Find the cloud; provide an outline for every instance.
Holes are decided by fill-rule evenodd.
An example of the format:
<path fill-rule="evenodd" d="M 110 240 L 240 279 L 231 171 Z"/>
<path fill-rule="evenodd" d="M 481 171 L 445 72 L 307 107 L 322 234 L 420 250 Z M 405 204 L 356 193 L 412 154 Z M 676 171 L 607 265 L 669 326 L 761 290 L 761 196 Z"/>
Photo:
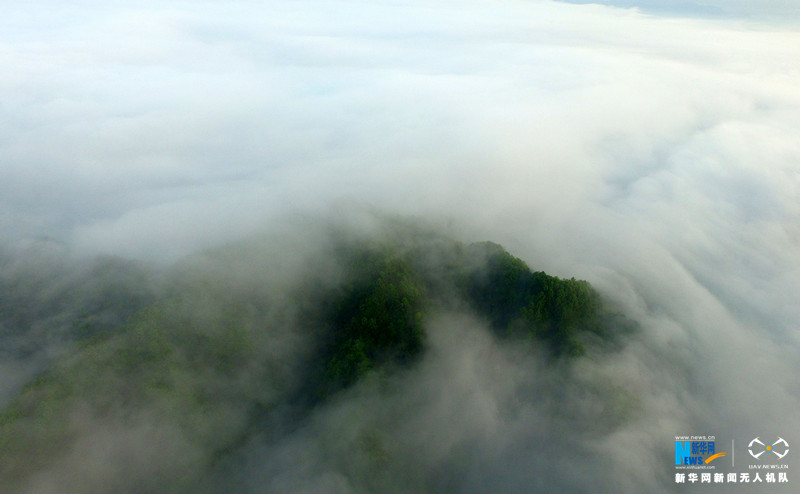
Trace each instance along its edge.
<path fill-rule="evenodd" d="M 582 0 L 561 0 L 569 3 L 582 4 L 600 4 L 623 8 L 632 8 L 641 9 L 646 12 L 678 14 L 678 15 L 760 19 L 778 20 L 783 17 L 797 15 L 800 11 L 797 5 L 790 0 L 769 0 L 756 4 L 747 1 L 727 0 L 675 0 L 671 1 L 659 0 L 600 0 L 596 1 Z"/>
<path fill-rule="evenodd" d="M 384 391 L 365 386 L 319 411 L 302 427 L 268 443 L 254 441 L 244 460 L 247 483 L 267 482 L 274 491 L 347 491 L 400 485 L 421 491 L 513 491 L 556 484 L 580 493 L 600 487 L 630 492 L 667 489 L 671 435 L 709 432 L 738 439 L 770 433 L 800 438 L 796 376 L 800 222 L 800 92 L 800 41 L 795 8 L 787 2 L 758 3 L 765 14 L 789 13 L 780 23 L 742 21 L 755 11 L 752 2 L 685 2 L 724 9 L 736 19 L 677 18 L 599 5 L 571 5 L 558 2 L 318 2 L 171 3 L 124 4 L 103 2 L 13 7 L 0 21 L 0 93 L 0 223 L 5 243 L 26 245 L 32 239 L 51 238 L 79 254 L 112 254 L 167 263 L 267 228 L 289 232 L 294 212 L 348 216 L 369 208 L 425 218 L 463 240 L 496 240 L 534 267 L 554 274 L 588 279 L 642 326 L 642 335 L 620 353 L 574 369 L 576 388 L 564 389 L 540 361 L 493 341 L 477 322 L 463 315 L 442 316 L 432 333 L 439 343 L 422 365 Z M 580 429 L 584 421 L 606 424 L 609 398 L 636 401 L 634 417 L 604 429 Z M 392 455 L 397 465 L 367 481 L 383 454 Z M 534 444 L 564 440 L 570 449 L 544 454 Z M 0 368 L 27 377 L 17 361 L 7 361 Z M 3 381 L 2 394 L 17 388 L 22 377 Z M 569 460 L 584 473 L 564 475 Z M 337 455 L 355 454 L 353 463 L 337 463 Z M 552 399 L 573 407 L 567 416 Z M 441 341 L 464 341 L 455 351 Z"/>

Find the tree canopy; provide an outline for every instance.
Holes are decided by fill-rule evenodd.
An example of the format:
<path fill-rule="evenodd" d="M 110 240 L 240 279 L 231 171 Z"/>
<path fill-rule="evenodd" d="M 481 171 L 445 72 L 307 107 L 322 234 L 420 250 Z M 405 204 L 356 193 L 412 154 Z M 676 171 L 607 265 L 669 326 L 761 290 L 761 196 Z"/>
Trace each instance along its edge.
<path fill-rule="evenodd" d="M 377 261 L 375 266 L 368 270 L 367 278 L 353 283 L 346 287 L 338 297 L 332 317 L 332 325 L 334 329 L 333 346 L 327 368 L 327 378 L 346 384 L 352 383 L 379 363 L 392 361 L 407 362 L 421 351 L 423 344 L 422 314 L 425 306 L 424 289 L 419 278 L 402 258 L 388 257 Z"/>
<path fill-rule="evenodd" d="M 526 263 L 492 242 L 466 245 L 434 235 L 417 236 L 407 229 L 402 235 L 369 241 L 344 235 L 333 250 L 325 253 L 328 270 L 309 267 L 320 279 L 306 273 L 287 290 L 286 285 L 270 283 L 268 271 L 252 271 L 253 261 L 237 251 L 221 262 L 212 255 L 208 263 L 173 274 L 163 294 L 143 296 L 127 278 L 105 276 L 122 288 L 81 306 L 80 317 L 72 317 L 69 332 L 77 338 L 74 349 L 31 382 L 0 413 L 0 476 L 12 484 L 29 472 L 44 468 L 73 444 L 97 420 L 109 427 L 122 429 L 148 421 L 167 424 L 180 440 L 198 447 L 203 453 L 189 460 L 164 456 L 163 461 L 183 466 L 172 491 L 191 490 L 191 473 L 233 450 L 255 430 L 262 430 L 287 394 L 301 413 L 373 373 L 379 376 L 412 365 L 424 354 L 432 312 L 465 309 L 484 320 L 498 338 L 520 338 L 525 344 L 547 348 L 553 357 L 567 361 L 586 352 L 585 335 L 603 325 L 601 299 L 588 282 L 531 271 Z M 100 324 L 86 325 L 97 311 L 126 315 L 128 321 L 114 325 L 115 319 L 103 318 Z M 0 303 L 0 315 L 11 314 L 5 321 L 18 321 L 19 312 L 8 311 Z M 88 420 L 74 421 L 77 413 Z"/>
<path fill-rule="evenodd" d="M 601 307 L 600 298 L 588 282 L 574 278 L 563 279 L 540 272 L 532 272 L 524 261 L 513 256 L 496 243 L 473 244 L 472 248 L 483 250 L 486 255 L 486 264 L 472 270 L 468 278 L 466 290 L 478 311 L 487 317 L 500 334 L 509 335 L 526 333 L 548 343 L 556 354 L 580 355 L 586 350 L 577 336 L 582 329 L 593 329 Z"/>

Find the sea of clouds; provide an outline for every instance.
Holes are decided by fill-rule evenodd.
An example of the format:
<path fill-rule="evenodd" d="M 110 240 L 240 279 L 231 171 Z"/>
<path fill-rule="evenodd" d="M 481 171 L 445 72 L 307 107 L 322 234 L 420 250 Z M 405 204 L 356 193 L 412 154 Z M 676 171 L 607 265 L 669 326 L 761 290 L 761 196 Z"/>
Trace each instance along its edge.
<path fill-rule="evenodd" d="M 464 314 L 443 314 L 431 324 L 431 350 L 420 365 L 386 388 L 357 387 L 278 438 L 252 442 L 223 479 L 253 492 L 386 492 L 547 492 L 651 492 L 673 487 L 673 435 L 702 433 L 745 442 L 757 436 L 780 436 L 800 445 L 798 366 L 800 306 L 800 32 L 793 2 L 701 2 L 726 11 L 693 18 L 693 7 L 666 14 L 643 1 L 638 9 L 544 1 L 385 2 L 312 0 L 291 2 L 7 2 L 0 24 L 0 226 L 4 248 L 20 258 L 54 248 L 69 258 L 110 254 L 166 267 L 190 254 L 287 223 L 293 214 L 347 217 L 365 209 L 424 219 L 459 239 L 498 241 L 537 270 L 587 280 L 641 325 L 641 333 L 620 354 L 575 365 L 568 378 L 490 337 L 481 323 Z M 29 374 L 28 363 L 0 362 L 3 395 L 12 393 Z M 363 443 L 394 462 L 377 474 L 371 462 L 341 462 Z"/>

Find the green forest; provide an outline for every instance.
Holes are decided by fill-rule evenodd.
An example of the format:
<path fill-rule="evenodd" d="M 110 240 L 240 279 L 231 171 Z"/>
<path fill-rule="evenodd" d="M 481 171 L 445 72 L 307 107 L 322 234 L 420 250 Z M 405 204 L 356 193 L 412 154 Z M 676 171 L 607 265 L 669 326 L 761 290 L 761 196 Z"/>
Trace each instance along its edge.
<path fill-rule="evenodd" d="M 586 281 L 558 277 L 530 269 L 526 263 L 492 242 L 467 244 L 411 229 L 379 240 L 340 234 L 320 254 L 338 275 L 327 275 L 309 259 L 304 275 L 275 285 L 268 270 L 253 269 L 257 248 L 229 247 L 202 255 L 203 263 L 188 262 L 163 277 L 158 289 L 144 289 L 145 272 L 128 263 L 103 262 L 42 304 L 5 282 L 4 290 L 17 293 L 17 299 L 5 298 L 2 315 L 4 332 L 28 332 L 41 339 L 44 329 L 28 321 L 35 310 L 55 319 L 53 304 L 75 305 L 77 310 L 59 317 L 59 334 L 67 349 L 21 389 L 0 414 L 0 484 L 13 486 L 40 470 L 52 468 L 56 459 L 80 450 L 79 440 L 100 420 L 111 430 L 136 424 L 147 439 L 148 424 L 167 424 L 181 450 L 193 451 L 193 457 L 178 456 L 168 448 L 158 453 L 170 470 L 139 481 L 140 492 L 165 488 L 174 493 L 196 490 L 197 472 L 221 461 L 257 431 L 269 430 L 270 416 L 281 407 L 294 406 L 299 417 L 370 375 L 381 376 L 413 367 L 426 353 L 429 318 L 439 311 L 464 311 L 483 321 L 496 339 L 513 340 L 566 363 L 581 356 L 614 330 L 598 293 Z M 85 297 L 81 298 L 81 287 L 100 286 Z M 88 282 L 93 274 L 101 278 L 98 286 Z"/>
<path fill-rule="evenodd" d="M 358 279 L 337 291 L 329 319 L 323 322 L 331 329 L 332 344 L 328 354 L 325 378 L 347 385 L 378 365 L 389 362 L 403 364 L 411 362 L 424 348 L 425 330 L 425 315 L 437 308 L 437 290 L 454 292 L 478 315 L 487 319 L 498 337 L 528 337 L 533 345 L 545 345 L 555 357 L 578 357 L 587 351 L 580 334 L 601 331 L 601 299 L 588 282 L 574 278 L 564 279 L 541 272 L 533 272 L 524 261 L 511 255 L 499 245 L 486 242 L 466 246 L 456 243 L 450 246 L 449 258 L 432 270 L 427 266 L 415 266 L 417 251 L 406 254 L 392 250 L 391 246 L 370 250 L 359 248 L 347 253 L 346 264 L 360 267 Z"/>

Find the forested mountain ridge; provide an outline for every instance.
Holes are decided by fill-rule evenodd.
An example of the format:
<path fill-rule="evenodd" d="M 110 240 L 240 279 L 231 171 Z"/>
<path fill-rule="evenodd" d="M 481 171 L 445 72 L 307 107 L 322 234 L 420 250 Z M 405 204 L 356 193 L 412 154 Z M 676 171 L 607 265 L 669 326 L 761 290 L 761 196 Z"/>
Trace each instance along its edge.
<path fill-rule="evenodd" d="M 587 282 L 535 272 L 500 246 L 489 242 L 466 244 L 413 229 L 385 238 L 372 238 L 338 232 L 316 258 L 294 262 L 305 270 L 293 280 L 274 275 L 279 266 L 260 261 L 259 246 L 232 246 L 200 256 L 175 270 L 158 296 L 119 326 L 72 332 L 76 347 L 27 384 L 0 414 L 0 485 L 26 492 L 41 472 L 77 469 L 94 490 L 111 492 L 196 491 L 206 470 L 213 469 L 253 437 L 269 433 L 280 410 L 291 407 L 293 420 L 303 420 L 313 409 L 371 374 L 379 376 L 410 369 L 426 353 L 429 319 L 439 311 L 464 311 L 486 321 L 496 339 L 520 339 L 520 344 L 545 350 L 553 360 L 577 359 L 587 351 L 586 335 L 611 337 L 614 329 L 598 295 Z M 99 434 L 128 440 L 112 441 L 108 453 L 120 462 L 103 466 L 107 474 L 98 478 L 84 462 Z M 121 313 L 144 300 L 140 291 L 117 289 Z M 143 448 L 154 458 L 135 463 Z M 119 473 L 135 469 L 134 479 Z"/>
<path fill-rule="evenodd" d="M 362 271 L 356 281 L 340 289 L 335 310 L 328 322 L 332 329 L 334 343 L 327 376 L 349 383 L 381 361 L 392 360 L 407 362 L 424 348 L 424 314 L 449 304 L 442 299 L 444 291 L 490 322 L 499 337 L 527 336 L 548 347 L 555 356 L 580 356 L 587 350 L 580 339 L 581 332 L 598 332 L 602 330 L 600 297 L 586 281 L 560 278 L 541 272 L 532 272 L 524 261 L 509 254 L 502 246 L 489 242 L 466 245 L 455 243 L 447 246 L 446 258 L 436 260 L 441 264 L 431 266 L 426 254 L 415 250 L 404 254 L 391 250 L 366 250 L 358 246 L 348 254 L 347 264 L 358 265 Z"/>

